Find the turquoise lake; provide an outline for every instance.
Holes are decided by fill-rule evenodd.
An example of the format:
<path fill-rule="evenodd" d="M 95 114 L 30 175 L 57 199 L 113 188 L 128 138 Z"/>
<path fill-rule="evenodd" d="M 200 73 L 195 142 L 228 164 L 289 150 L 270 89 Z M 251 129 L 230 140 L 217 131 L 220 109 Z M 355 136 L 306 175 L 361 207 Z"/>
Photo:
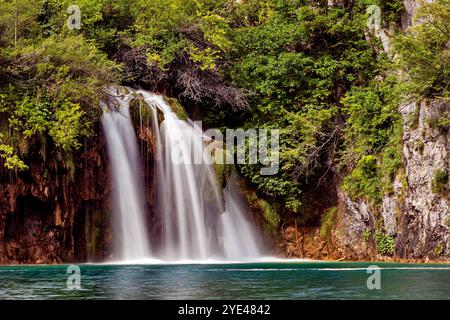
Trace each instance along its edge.
<path fill-rule="evenodd" d="M 81 275 L 81 290 L 68 290 L 67 285 L 68 274 L 66 265 L 37 266 L 0 266 L 0 299 L 450 299 L 450 264 L 355 263 L 341 262 L 309 262 L 230 264 L 134 265 L 80 265 Z M 367 280 L 370 276 L 366 268 L 371 265 L 377 265 L 380 269 L 381 289 L 368 290 Z"/>

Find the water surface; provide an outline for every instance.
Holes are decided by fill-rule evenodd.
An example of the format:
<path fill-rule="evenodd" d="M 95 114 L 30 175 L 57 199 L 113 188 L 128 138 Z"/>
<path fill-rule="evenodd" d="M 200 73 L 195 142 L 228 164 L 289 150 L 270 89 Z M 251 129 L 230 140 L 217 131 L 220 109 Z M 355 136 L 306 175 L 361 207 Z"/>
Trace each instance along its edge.
<path fill-rule="evenodd" d="M 366 283 L 369 275 L 366 268 L 374 263 L 320 262 L 295 262 L 283 263 L 216 264 L 132 265 L 81 265 L 81 291 L 67 290 L 67 280 L 70 275 L 66 273 L 67 267 L 63 265 L 49 266 L 0 266 L 0 299 L 450 299 L 450 264 L 414 264 L 376 263 L 381 269 L 381 290 L 368 290 Z"/>

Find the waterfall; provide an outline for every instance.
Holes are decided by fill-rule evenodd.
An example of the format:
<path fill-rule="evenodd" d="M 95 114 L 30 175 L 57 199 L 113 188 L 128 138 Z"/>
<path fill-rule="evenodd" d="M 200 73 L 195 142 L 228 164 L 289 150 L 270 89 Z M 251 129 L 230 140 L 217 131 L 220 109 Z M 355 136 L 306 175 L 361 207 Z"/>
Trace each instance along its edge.
<path fill-rule="evenodd" d="M 239 191 L 239 187 L 237 181 L 237 176 L 233 173 L 231 177 L 228 180 L 224 190 L 225 210 L 221 215 L 222 225 L 223 226 L 224 250 L 225 257 L 230 260 L 240 260 L 246 258 L 248 259 L 260 257 L 261 253 L 258 244 L 261 240 L 255 228 L 248 220 L 246 216 L 246 203 Z"/>
<path fill-rule="evenodd" d="M 223 190 L 219 183 L 212 165 L 210 153 L 205 152 L 205 137 L 201 129 L 193 121 L 180 119 L 162 97 L 142 90 L 120 99 L 120 107 L 115 111 L 105 112 L 102 119 L 112 167 L 114 198 L 117 213 L 115 217 L 120 239 L 121 259 L 141 259 L 147 257 L 156 258 L 164 261 L 197 260 L 237 260 L 254 259 L 262 256 L 260 245 L 262 240 L 249 219 L 245 202 L 240 196 L 235 177 L 231 177 Z M 130 120 L 129 102 L 136 93 L 141 94 L 147 104 L 138 108 L 149 108 L 152 120 L 154 167 L 154 180 L 155 200 L 152 221 L 156 224 L 152 229 L 152 233 L 149 238 L 146 232 L 143 205 L 144 194 L 140 176 L 139 156 L 135 133 Z M 148 242 L 151 238 L 151 256 Z"/>
<path fill-rule="evenodd" d="M 102 123 L 107 143 L 107 147 L 111 165 L 112 185 L 112 199 L 114 219 L 113 230 L 117 233 L 116 240 L 116 251 L 115 253 L 120 260 L 138 260 L 148 258 L 150 254 L 145 218 L 143 185 L 141 177 L 141 171 L 136 135 L 134 131 L 130 117 L 129 105 L 132 95 L 125 95 L 122 99 L 118 98 L 119 106 L 118 110 L 107 110 L 106 107 L 102 119 Z"/>

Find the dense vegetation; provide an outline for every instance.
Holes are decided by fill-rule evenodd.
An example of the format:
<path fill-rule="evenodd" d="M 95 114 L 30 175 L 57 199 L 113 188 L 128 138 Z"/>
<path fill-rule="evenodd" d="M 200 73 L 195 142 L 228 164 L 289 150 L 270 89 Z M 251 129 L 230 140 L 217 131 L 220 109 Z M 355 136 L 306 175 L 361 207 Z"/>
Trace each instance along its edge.
<path fill-rule="evenodd" d="M 327 175 L 337 171 L 347 174 L 342 186 L 354 197 L 367 197 L 376 204 L 387 191 L 401 163 L 400 145 L 401 123 L 397 108 L 400 100 L 430 97 L 448 97 L 450 73 L 450 0 L 440 0 L 424 6 L 420 14 L 423 23 L 394 38 L 395 57 L 392 62 L 384 53 L 374 32 L 367 29 L 367 6 L 374 4 L 381 5 L 383 25 L 400 23 L 401 1 L 345 0 L 340 5 L 328 6 L 326 1 L 288 0 L 250 0 L 237 2 L 233 0 L 0 0 L 0 151 L 0 156 L 8 169 L 27 170 L 27 147 L 31 143 L 51 144 L 59 153 L 69 153 L 81 146 L 80 140 L 93 134 L 92 126 L 101 112 L 98 102 L 107 86 L 113 83 L 140 85 L 178 97 L 187 105 L 197 108 L 208 127 L 281 128 L 280 171 L 276 176 L 260 176 L 258 167 L 247 165 L 240 166 L 241 172 L 263 197 L 293 212 L 301 213 L 300 194 L 308 183 L 320 184 Z M 81 7 L 81 29 L 69 29 L 67 8 L 73 3 Z"/>

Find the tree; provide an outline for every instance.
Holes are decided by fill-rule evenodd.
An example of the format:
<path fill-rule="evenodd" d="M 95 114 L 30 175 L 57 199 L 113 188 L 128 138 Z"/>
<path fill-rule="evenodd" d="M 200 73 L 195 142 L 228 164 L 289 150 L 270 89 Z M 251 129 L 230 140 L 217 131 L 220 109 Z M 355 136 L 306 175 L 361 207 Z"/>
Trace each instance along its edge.
<path fill-rule="evenodd" d="M 403 81 L 405 82 L 404 87 L 405 92 L 410 98 L 439 96 L 444 97 L 449 97 L 450 79 L 450 0 L 438 0 L 432 3 L 426 3 L 422 4 L 415 17 L 416 25 L 409 28 L 406 34 L 396 38 L 394 43 L 396 52 L 399 54 L 398 62 L 398 66 L 404 73 Z"/>

